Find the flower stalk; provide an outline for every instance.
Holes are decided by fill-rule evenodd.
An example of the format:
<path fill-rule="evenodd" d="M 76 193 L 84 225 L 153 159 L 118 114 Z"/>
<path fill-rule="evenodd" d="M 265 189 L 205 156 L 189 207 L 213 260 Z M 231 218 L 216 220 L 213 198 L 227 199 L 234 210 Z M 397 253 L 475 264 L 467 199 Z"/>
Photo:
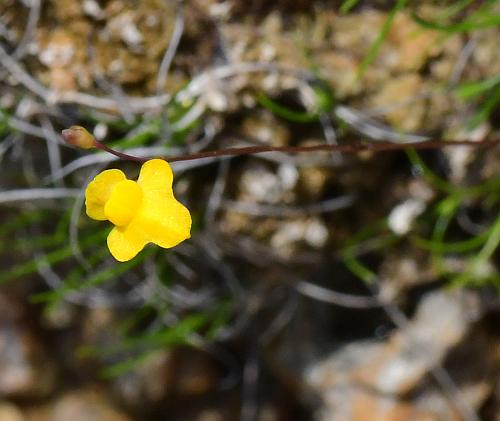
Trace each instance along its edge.
<path fill-rule="evenodd" d="M 476 148 L 488 148 L 500 145 L 500 139 L 488 139 L 480 141 L 454 140 L 438 140 L 402 143 L 386 142 L 359 142 L 347 144 L 324 144 L 301 146 L 270 146 L 262 145 L 228 148 L 182 155 L 161 157 L 164 161 L 171 162 L 185 161 L 215 157 L 231 156 L 252 155 L 263 153 L 276 152 L 295 154 L 301 153 L 320 152 L 357 153 L 367 151 L 375 153 L 411 149 L 423 150 L 440 149 L 448 147 L 466 146 Z M 148 158 L 141 158 L 117 151 L 98 141 L 86 130 L 79 126 L 73 126 L 68 129 L 63 130 L 62 135 L 67 143 L 86 149 L 97 148 L 112 154 L 124 160 L 134 161 L 142 163 L 148 161 Z"/>

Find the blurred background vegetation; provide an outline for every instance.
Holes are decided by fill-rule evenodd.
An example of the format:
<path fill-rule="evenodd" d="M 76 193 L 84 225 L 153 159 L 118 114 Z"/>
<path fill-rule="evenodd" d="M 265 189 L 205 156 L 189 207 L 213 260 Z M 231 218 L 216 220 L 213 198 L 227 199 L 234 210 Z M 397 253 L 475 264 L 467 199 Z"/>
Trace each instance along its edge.
<path fill-rule="evenodd" d="M 193 238 L 169 251 L 151 245 L 130 262 L 117 264 L 106 249 L 107 224 L 89 220 L 84 213 L 84 188 L 104 168 L 119 168 L 135 179 L 139 166 L 100 152 L 77 151 L 63 144 L 59 131 L 74 124 L 85 126 L 97 138 L 119 150 L 144 157 L 174 155 L 239 146 L 260 145 L 288 146 L 385 141 L 400 143 L 429 139 L 478 141 L 498 138 L 500 89 L 500 1 L 417 1 L 351 0 L 339 1 L 141 0 L 0 0 L 0 421 L 133 420 L 500 420 L 500 308 L 499 292 L 500 193 L 500 149 L 450 148 L 428 152 L 402 151 L 352 154 L 322 153 L 291 155 L 276 153 L 234 158 L 214 158 L 174 163 L 176 196 L 193 212 Z"/>

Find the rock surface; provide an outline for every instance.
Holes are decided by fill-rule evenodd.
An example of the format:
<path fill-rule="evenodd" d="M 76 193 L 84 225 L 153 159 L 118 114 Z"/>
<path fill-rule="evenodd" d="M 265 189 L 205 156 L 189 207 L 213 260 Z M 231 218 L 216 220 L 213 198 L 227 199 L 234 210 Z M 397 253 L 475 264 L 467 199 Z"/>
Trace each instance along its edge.
<path fill-rule="evenodd" d="M 448 383 L 442 384 L 443 368 L 447 357 L 452 357 L 454 350 L 469 346 L 468 341 L 475 337 L 482 338 L 472 330 L 481 313 L 478 297 L 474 294 L 456 291 L 431 293 L 424 297 L 413 318 L 385 341 L 360 342 L 347 345 L 308 368 L 305 376 L 308 384 L 322 399 L 325 406 L 318 413 L 318 419 L 323 420 L 418 420 L 422 419 L 437 420 L 441 419 L 460 420 L 464 414 L 477 411 L 491 392 L 491 386 L 481 380 L 459 383 L 459 392 L 455 392 Z M 438 387 L 423 387 L 433 376 L 437 376 Z M 476 373 L 468 373 L 468 379 L 474 379 L 483 370 L 478 365 Z M 451 403 L 447 400 L 450 393 L 455 396 Z"/>

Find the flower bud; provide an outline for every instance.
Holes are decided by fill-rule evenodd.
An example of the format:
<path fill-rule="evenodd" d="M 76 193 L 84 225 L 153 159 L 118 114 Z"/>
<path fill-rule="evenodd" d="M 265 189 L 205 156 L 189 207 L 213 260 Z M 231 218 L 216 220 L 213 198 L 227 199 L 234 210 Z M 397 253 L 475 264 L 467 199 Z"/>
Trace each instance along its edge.
<path fill-rule="evenodd" d="M 78 126 L 72 126 L 68 129 L 62 130 L 62 136 L 66 143 L 81 148 L 86 149 L 90 149 L 96 147 L 94 136 L 89 133 L 84 127 Z"/>

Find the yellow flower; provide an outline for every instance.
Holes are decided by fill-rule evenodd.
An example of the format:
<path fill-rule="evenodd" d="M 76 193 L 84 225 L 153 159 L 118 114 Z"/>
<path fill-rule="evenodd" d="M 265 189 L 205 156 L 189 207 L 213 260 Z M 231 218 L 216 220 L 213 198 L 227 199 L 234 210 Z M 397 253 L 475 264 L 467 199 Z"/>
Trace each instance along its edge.
<path fill-rule="evenodd" d="M 143 164 L 137 182 L 126 178 L 123 172 L 117 169 L 106 170 L 96 176 L 86 189 L 86 212 L 89 217 L 96 220 L 110 220 L 115 226 L 107 237 L 108 248 L 113 256 L 119 261 L 128 261 L 134 257 L 150 242 L 165 248 L 170 248 L 190 237 L 191 217 L 188 209 L 175 199 L 172 188 L 173 176 L 170 166 L 166 161 L 159 159 L 152 159 Z"/>

